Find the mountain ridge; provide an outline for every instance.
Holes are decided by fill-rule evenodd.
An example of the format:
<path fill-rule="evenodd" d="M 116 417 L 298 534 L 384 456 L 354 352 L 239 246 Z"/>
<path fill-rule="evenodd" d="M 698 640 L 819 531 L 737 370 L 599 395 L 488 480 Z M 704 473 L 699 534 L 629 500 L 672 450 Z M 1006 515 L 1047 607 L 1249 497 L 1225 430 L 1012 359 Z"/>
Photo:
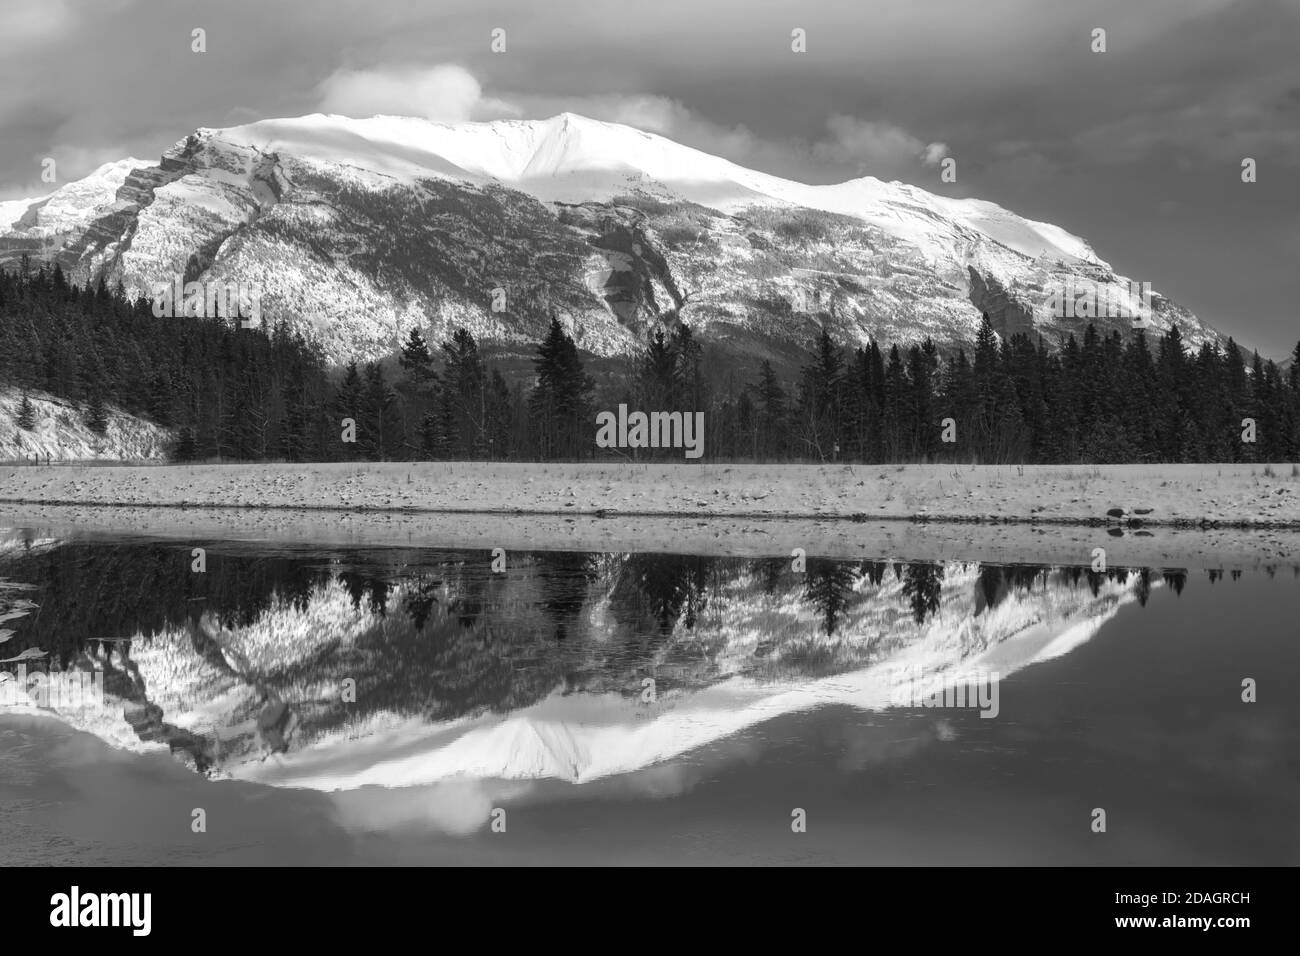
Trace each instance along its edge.
<path fill-rule="evenodd" d="M 932 338 L 943 347 L 971 341 L 981 312 L 989 313 L 998 332 L 1042 334 L 1053 347 L 1087 323 L 1054 315 L 1048 306 L 1054 289 L 1078 282 L 1113 291 L 1126 317 L 1096 317 L 1100 330 L 1178 326 L 1191 347 L 1222 336 L 1159 293 L 1143 304 L 1086 240 L 1056 225 L 1028 220 L 985 200 L 944 198 L 915 186 L 863 177 L 832 185 L 807 185 L 751 169 L 640 129 L 563 113 L 549 119 L 450 124 L 390 115 L 358 119 L 318 113 L 218 129 L 201 127 L 166 151 L 156 165 L 127 159 L 61 188 L 0 227 L 0 263 L 24 253 L 58 261 L 79 281 L 103 277 L 140 296 L 177 274 L 202 280 L 253 282 L 264 295 L 263 315 L 299 330 L 334 363 L 385 357 L 414 325 L 436 340 L 461 325 L 481 339 L 517 347 L 539 339 L 551 310 L 561 314 L 583 350 L 605 357 L 634 354 L 651 328 L 685 318 L 707 339 L 729 343 L 752 358 L 771 357 L 779 344 L 804 344 L 824 325 L 847 345 Z M 109 202 L 103 185 L 121 175 Z"/>

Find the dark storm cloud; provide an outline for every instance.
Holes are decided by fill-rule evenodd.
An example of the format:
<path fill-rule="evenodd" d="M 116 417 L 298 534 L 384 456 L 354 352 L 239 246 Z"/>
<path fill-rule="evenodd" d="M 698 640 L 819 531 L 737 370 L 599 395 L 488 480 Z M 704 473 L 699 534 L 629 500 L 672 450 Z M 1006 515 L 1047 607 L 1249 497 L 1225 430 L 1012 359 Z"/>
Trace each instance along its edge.
<path fill-rule="evenodd" d="M 865 174 L 902 179 L 947 195 L 977 195 L 1088 237 L 1100 255 L 1137 280 L 1153 282 L 1212 322 L 1273 353 L 1288 351 L 1297 335 L 1290 280 L 1300 245 L 1295 182 L 1300 174 L 1300 70 L 1294 56 L 1300 8 L 1293 0 L 984 0 L 888 0 L 816 3 L 672 0 L 633 6 L 621 0 L 587 2 L 316 0 L 310 2 L 93 0 L 0 0 L 0 198 L 43 193 L 39 161 L 54 156 L 63 181 L 125 154 L 150 158 L 197 126 L 221 126 L 330 108 L 411 112 L 443 119 L 550 115 L 565 109 L 639 125 L 748 165 L 807 181 L 828 182 Z M 958 161 L 958 183 L 942 184 L 934 160 L 946 152 Z M 1259 183 L 1243 186 L 1238 172 L 1244 155 L 1259 161 Z M 507 30 L 507 53 L 491 53 L 488 35 L 495 26 Z M 190 53 L 190 30 L 207 30 L 208 54 Z M 790 52 L 790 30 L 807 30 L 807 54 Z M 1090 30 L 1107 29 L 1107 53 L 1090 52 Z"/>

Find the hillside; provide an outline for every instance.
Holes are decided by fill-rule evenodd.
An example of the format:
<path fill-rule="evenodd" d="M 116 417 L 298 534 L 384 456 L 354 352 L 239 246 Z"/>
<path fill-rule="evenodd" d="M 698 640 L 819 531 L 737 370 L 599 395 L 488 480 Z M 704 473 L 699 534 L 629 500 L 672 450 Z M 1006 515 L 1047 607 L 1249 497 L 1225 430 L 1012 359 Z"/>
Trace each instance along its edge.
<path fill-rule="evenodd" d="M 29 430 L 20 428 L 17 423 L 23 393 L 16 388 L 0 385 L 0 460 L 23 460 L 35 455 L 41 459 L 82 461 L 89 460 L 132 461 L 163 458 L 172 436 L 169 430 L 111 407 L 107 408 L 108 424 L 103 436 L 88 428 L 85 419 L 86 407 L 42 392 L 27 393 L 34 412 L 34 426 Z"/>

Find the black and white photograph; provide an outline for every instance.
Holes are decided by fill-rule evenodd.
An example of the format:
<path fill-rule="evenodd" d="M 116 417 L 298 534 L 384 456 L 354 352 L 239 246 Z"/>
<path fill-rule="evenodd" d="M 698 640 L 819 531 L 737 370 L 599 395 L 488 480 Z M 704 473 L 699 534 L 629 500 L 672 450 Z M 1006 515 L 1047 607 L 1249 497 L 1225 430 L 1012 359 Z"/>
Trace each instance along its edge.
<path fill-rule="evenodd" d="M 162 894 L 235 868 L 552 867 L 869 867 L 962 877 L 966 868 L 1094 874 L 1087 900 L 1062 893 L 1060 930 L 1094 924 L 1112 937 L 1249 939 L 1253 878 L 1300 863 L 1300 387 L 1300 4 L 1292 0 L 666 0 L 642 6 L 608 0 L 0 0 L 0 886 L 40 869 L 54 894 L 23 921 L 104 940 L 166 936 Z M 156 889 L 112 898 L 114 870 Z M 990 884 L 972 898 L 1004 906 Z"/>

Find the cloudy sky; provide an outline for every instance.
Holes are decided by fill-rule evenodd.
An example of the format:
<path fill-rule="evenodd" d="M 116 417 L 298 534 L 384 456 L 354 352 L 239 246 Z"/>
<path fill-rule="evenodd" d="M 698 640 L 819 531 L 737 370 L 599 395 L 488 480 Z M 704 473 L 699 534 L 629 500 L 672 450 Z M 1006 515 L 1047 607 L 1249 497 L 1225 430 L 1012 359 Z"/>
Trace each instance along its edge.
<path fill-rule="evenodd" d="M 1118 271 L 1153 285 L 1238 339 L 1280 358 L 1300 339 L 1295 290 L 1300 267 L 1300 0 L 660 0 L 640 5 L 621 0 L 209 0 L 0 0 L 0 199 L 44 194 L 41 160 L 53 156 L 61 183 L 125 155 L 151 159 L 191 130 L 315 112 L 411 114 L 443 120 L 546 117 L 565 110 L 639 126 L 756 168 L 808 182 L 833 182 L 866 174 L 909 182 L 946 195 L 978 196 L 1084 236 Z M 1258 163 L 1258 183 L 1241 183 L 1241 162 L 1248 156 Z M 957 183 L 943 184 L 937 159 L 957 161 Z M 190 51 L 194 28 L 206 30 L 207 53 Z M 790 50 L 794 28 L 806 30 L 806 54 Z M 1106 52 L 1091 51 L 1093 29 L 1106 29 Z M 492 29 L 505 29 L 505 52 L 491 51 Z"/>

